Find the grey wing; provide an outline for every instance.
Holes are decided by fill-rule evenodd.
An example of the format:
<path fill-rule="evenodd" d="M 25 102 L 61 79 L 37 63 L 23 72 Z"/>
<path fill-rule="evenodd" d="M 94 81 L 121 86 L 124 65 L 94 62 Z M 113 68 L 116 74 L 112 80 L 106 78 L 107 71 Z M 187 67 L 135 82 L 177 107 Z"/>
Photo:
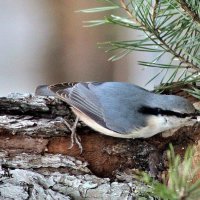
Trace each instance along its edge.
<path fill-rule="evenodd" d="M 103 114 L 102 107 L 99 101 L 99 100 L 93 92 L 89 89 L 88 84 L 91 84 L 89 83 L 80 83 L 74 82 L 72 83 L 63 83 L 49 86 L 50 90 L 54 92 L 58 95 L 59 98 L 66 102 L 73 107 L 74 107 L 82 112 L 99 124 L 104 127 L 107 128 L 104 119 Z"/>
<path fill-rule="evenodd" d="M 110 129 L 122 134 L 126 134 L 134 132 L 143 127 L 147 126 L 148 117 L 137 111 L 145 105 L 147 100 L 146 95 L 150 96 L 152 94 L 142 88 L 141 88 L 132 84 L 119 82 L 106 82 L 104 83 L 97 83 L 89 85 L 97 96 L 102 106 L 104 118 L 106 123 L 106 126 Z"/>
<path fill-rule="evenodd" d="M 91 83 L 76 83 L 72 85 L 67 83 L 51 86 L 50 85 L 50 89 L 55 92 L 58 96 L 72 106 L 78 109 L 84 113 L 89 117 L 94 120 L 102 126 L 113 131 L 126 134 L 145 126 L 146 126 L 146 119 L 144 115 L 138 113 L 138 109 L 143 105 L 143 101 L 146 91 L 134 85 L 125 83 L 109 82 L 101 83 L 95 82 Z"/>

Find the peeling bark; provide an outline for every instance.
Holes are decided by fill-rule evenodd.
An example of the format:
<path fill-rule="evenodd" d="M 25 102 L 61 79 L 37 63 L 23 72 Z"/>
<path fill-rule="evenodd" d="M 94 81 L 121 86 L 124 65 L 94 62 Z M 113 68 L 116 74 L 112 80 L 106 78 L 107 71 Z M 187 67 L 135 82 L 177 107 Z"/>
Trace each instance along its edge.
<path fill-rule="evenodd" d="M 158 164 L 159 162 L 156 152 L 159 152 L 165 164 L 166 156 L 166 150 L 169 143 L 173 143 L 177 152 L 183 153 L 188 144 L 195 144 L 198 148 L 199 134 L 199 124 L 192 127 L 184 127 L 176 131 L 174 135 L 167 138 L 157 135 L 147 140 L 141 139 L 136 140 L 115 138 L 100 134 L 92 130 L 81 123 L 78 124 L 78 133 L 80 137 L 83 148 L 83 152 L 80 156 L 80 151 L 77 145 L 74 145 L 72 149 L 67 148 L 71 145 L 70 135 L 70 131 L 63 122 L 64 119 L 73 124 L 74 116 L 68 105 L 61 101 L 52 97 L 39 97 L 28 95 L 13 94 L 7 97 L 0 98 L 0 162 L 1 166 L 0 175 L 0 194 L 2 198 L 7 199 L 114 199 L 133 199 L 139 196 L 141 191 L 145 191 L 147 187 L 133 179 L 133 169 L 151 171 L 157 170 L 155 160 Z"/>

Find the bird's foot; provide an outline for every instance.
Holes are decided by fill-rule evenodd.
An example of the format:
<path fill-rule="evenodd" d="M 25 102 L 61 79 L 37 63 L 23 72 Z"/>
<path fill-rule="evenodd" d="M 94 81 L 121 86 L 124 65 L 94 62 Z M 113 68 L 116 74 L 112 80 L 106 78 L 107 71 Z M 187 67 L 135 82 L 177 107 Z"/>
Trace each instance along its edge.
<path fill-rule="evenodd" d="M 74 145 L 75 142 L 78 146 L 80 150 L 80 154 L 82 153 L 83 149 L 82 145 L 81 144 L 81 139 L 76 133 L 76 129 L 79 119 L 80 118 L 76 117 L 75 121 L 72 127 L 68 122 L 64 120 L 65 125 L 70 129 L 71 133 L 71 144 L 69 148 L 67 149 L 71 149 Z"/>

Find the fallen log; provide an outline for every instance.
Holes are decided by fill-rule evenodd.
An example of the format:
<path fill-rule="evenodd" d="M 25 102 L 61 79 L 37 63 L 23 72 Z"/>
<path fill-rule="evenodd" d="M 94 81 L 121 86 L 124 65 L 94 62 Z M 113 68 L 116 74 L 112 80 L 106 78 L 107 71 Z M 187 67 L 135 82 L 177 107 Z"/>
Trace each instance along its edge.
<path fill-rule="evenodd" d="M 166 151 L 170 142 L 174 145 L 176 152 L 183 154 L 187 146 L 193 144 L 198 149 L 200 128 L 198 124 L 190 127 L 184 127 L 176 131 L 172 136 L 165 138 L 160 134 L 148 139 L 136 139 L 138 140 L 115 138 L 103 135 L 92 130 L 88 127 L 81 123 L 78 124 L 77 132 L 81 139 L 83 150 L 82 155 L 77 145 L 69 149 L 71 142 L 70 131 L 63 121 L 64 119 L 73 124 L 74 116 L 68 105 L 60 100 L 53 97 L 45 97 L 35 96 L 28 94 L 13 94 L 9 96 L 0 98 L 0 163 L 1 167 L 0 176 L 1 185 L 0 190 L 0 194 L 5 198 L 10 198 L 14 195 L 22 195 L 14 199 L 32 199 L 36 198 L 43 199 L 47 198 L 62 199 L 92 199 L 96 198 L 111 199 L 125 199 L 138 196 L 138 192 L 141 187 L 145 190 L 145 186 L 141 183 L 133 179 L 133 170 L 156 171 L 160 162 L 166 164 Z M 198 162 L 198 150 L 194 159 Z M 163 166 L 161 170 L 166 170 Z"/>

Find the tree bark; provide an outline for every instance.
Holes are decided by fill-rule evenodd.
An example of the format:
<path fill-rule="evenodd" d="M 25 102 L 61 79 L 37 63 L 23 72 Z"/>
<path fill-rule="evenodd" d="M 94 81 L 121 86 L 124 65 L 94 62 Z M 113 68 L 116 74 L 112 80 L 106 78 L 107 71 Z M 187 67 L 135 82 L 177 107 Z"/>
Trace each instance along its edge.
<path fill-rule="evenodd" d="M 83 151 L 80 155 L 80 150 L 76 144 L 70 150 L 69 147 L 71 143 L 70 132 L 63 120 L 73 124 L 74 116 L 68 105 L 61 101 L 52 97 L 38 97 L 30 95 L 12 94 L 11 96 L 0 98 L 0 162 L 1 166 L 0 175 L 0 194 L 3 199 L 90 199 L 131 199 L 138 198 L 148 187 L 133 178 L 134 171 L 143 170 L 152 172 L 157 171 L 157 164 L 166 163 L 166 151 L 170 142 L 174 145 L 176 152 L 183 154 L 186 147 L 190 144 L 195 144 L 198 149 L 199 137 L 199 125 L 197 124 L 191 127 L 184 127 L 176 131 L 174 135 L 164 139 L 161 134 L 155 136 L 146 140 L 140 139 L 135 140 L 115 138 L 103 135 L 92 130 L 88 127 L 81 123 L 78 124 L 77 132 L 81 139 L 81 143 L 83 147 Z M 199 161 L 198 150 L 195 157 L 195 162 Z M 161 159 L 158 159 L 157 153 L 158 151 Z M 152 199 L 149 195 L 146 199 Z"/>

